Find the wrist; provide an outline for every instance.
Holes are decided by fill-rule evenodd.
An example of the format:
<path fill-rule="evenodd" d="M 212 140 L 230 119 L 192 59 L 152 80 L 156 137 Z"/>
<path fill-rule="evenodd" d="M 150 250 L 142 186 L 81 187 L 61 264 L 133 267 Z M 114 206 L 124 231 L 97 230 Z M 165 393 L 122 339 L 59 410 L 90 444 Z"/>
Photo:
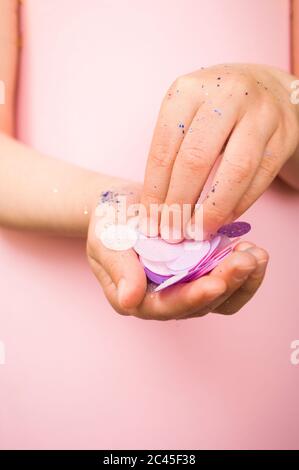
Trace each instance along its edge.
<path fill-rule="evenodd" d="M 297 146 L 292 154 L 286 162 L 281 169 L 279 173 L 279 177 L 290 186 L 295 189 L 299 190 L 299 81 L 297 77 L 293 75 L 276 68 L 271 68 L 271 72 L 274 77 L 281 85 L 284 88 L 289 105 L 296 116 L 298 125 L 297 129 L 298 135 L 298 142 Z"/>

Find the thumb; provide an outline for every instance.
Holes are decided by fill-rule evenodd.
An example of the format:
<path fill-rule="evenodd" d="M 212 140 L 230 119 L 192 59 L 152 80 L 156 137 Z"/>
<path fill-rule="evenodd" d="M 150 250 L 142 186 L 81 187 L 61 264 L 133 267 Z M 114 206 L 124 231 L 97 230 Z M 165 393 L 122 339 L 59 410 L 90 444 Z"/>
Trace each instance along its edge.
<path fill-rule="evenodd" d="M 113 241 L 118 240 L 118 232 L 114 232 L 112 223 L 112 232 L 109 232 L 109 227 L 107 228 L 107 217 L 96 217 L 91 218 L 88 237 L 92 247 L 92 254 L 91 256 L 96 263 L 95 272 L 101 283 L 110 302 L 114 305 L 118 306 L 122 309 L 136 308 L 142 301 L 145 295 L 147 287 L 147 282 L 145 273 L 136 253 L 130 246 L 125 243 L 124 248 L 129 248 L 120 251 L 116 251 L 122 246 L 117 244 L 117 250 Z M 105 233 L 105 226 L 108 231 Z"/>
<path fill-rule="evenodd" d="M 99 261 L 103 269 L 106 271 L 117 290 L 117 299 L 121 308 L 133 308 L 138 306 L 142 301 L 145 295 L 147 285 L 146 276 L 136 254 L 132 249 L 124 251 L 114 251 L 107 248 L 99 241 Z"/>

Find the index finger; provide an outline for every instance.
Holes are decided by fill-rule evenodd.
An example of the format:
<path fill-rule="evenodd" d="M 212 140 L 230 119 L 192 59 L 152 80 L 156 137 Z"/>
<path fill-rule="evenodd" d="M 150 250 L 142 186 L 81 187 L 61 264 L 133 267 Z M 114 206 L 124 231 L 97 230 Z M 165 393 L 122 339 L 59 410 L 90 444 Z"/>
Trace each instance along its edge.
<path fill-rule="evenodd" d="M 180 79 L 171 86 L 162 103 L 150 148 L 145 174 L 143 190 L 141 198 L 141 202 L 144 206 L 148 218 L 150 215 L 150 208 L 152 204 L 158 205 L 162 204 L 165 200 L 167 193 L 172 170 L 175 159 L 186 132 L 198 108 L 199 103 L 195 96 L 193 88 L 185 85 L 182 87 Z M 157 219 L 152 232 L 149 231 L 145 221 L 140 223 L 140 227 L 143 232 L 149 235 L 158 235 L 158 221 Z M 153 218 L 156 215 L 152 214 Z"/>
<path fill-rule="evenodd" d="M 180 222 L 180 227 L 175 227 L 173 232 L 177 237 L 177 241 L 183 238 L 185 226 L 188 222 L 183 213 L 183 208 L 189 205 L 191 214 L 199 198 L 211 171 L 236 121 L 237 117 L 238 108 L 229 104 L 223 103 L 221 110 L 212 106 L 208 103 L 203 105 L 198 111 L 194 118 L 188 133 L 182 143 L 174 164 L 166 200 L 166 206 L 162 212 L 161 223 L 161 236 L 169 241 L 168 235 L 171 231 L 169 227 L 168 212 L 168 208 L 177 203 L 181 209 L 182 216 Z"/>

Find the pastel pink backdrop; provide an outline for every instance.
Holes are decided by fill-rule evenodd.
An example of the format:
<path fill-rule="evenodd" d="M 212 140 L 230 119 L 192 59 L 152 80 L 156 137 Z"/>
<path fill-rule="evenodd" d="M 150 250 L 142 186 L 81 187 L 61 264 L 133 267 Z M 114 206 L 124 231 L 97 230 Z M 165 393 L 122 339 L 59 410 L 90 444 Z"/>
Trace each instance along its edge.
<path fill-rule="evenodd" d="M 278 181 L 245 216 L 254 226 L 249 238 L 270 250 L 271 260 L 268 275 L 263 287 L 253 301 L 237 315 L 228 317 L 214 315 L 188 321 L 163 323 L 143 321 L 119 316 L 108 305 L 85 260 L 84 242 L 6 231 L 1 231 L 0 248 L 1 263 L 0 338 L 6 346 L 6 364 L 0 367 L 0 449 L 33 448 L 203 448 L 299 448 L 299 368 L 290 364 L 290 341 L 299 338 L 298 282 L 297 255 L 299 196 Z M 142 178 L 148 148 L 160 101 L 168 86 L 177 76 L 205 65 L 230 61 L 262 62 L 289 68 L 289 6 L 287 0 L 189 0 L 179 1 L 25 0 L 23 7 L 23 30 L 24 36 L 19 107 L 19 136 L 25 142 L 41 151 L 96 170 L 137 179 Z"/>

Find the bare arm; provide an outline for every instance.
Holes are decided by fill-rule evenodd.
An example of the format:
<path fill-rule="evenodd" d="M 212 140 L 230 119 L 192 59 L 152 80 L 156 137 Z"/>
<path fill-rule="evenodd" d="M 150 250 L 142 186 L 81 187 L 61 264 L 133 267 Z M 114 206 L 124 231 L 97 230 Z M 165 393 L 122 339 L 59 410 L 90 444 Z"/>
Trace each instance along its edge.
<path fill-rule="evenodd" d="M 41 230 L 64 235 L 77 236 L 85 236 L 87 232 L 91 210 L 101 192 L 111 187 L 125 186 L 131 184 L 138 192 L 139 186 L 119 179 L 99 174 L 41 154 L 22 144 L 13 138 L 14 130 L 17 66 L 19 46 L 18 33 L 18 0 L 0 0 L 0 78 L 5 87 L 5 103 L 0 105 L 0 225 L 23 229 Z"/>
<path fill-rule="evenodd" d="M 295 76 L 294 75 L 294 80 L 298 80 L 299 74 L 299 0 L 292 0 L 291 7 L 292 7 L 291 24 L 291 58 L 292 72 Z M 282 169 L 280 173 L 280 177 L 287 183 L 294 188 L 299 189 L 299 150 L 298 148 L 293 156 L 286 164 Z M 297 108 L 298 119 L 299 121 L 299 103 L 295 104 Z M 297 98 L 299 95 L 299 93 L 297 93 Z"/>
<path fill-rule="evenodd" d="M 298 78 L 299 76 L 299 4 L 298 0 L 292 0 L 292 22 L 291 27 L 292 41 L 292 45 L 291 49 L 292 53 L 292 66 L 293 72 Z"/>
<path fill-rule="evenodd" d="M 1 92 L 1 97 L 4 97 L 5 102 L 0 101 L 0 130 L 9 134 L 13 134 L 14 130 L 14 114 L 15 102 L 16 80 L 17 65 L 19 45 L 18 22 L 19 4 L 17 0 L 0 0 L 0 70 Z"/>

